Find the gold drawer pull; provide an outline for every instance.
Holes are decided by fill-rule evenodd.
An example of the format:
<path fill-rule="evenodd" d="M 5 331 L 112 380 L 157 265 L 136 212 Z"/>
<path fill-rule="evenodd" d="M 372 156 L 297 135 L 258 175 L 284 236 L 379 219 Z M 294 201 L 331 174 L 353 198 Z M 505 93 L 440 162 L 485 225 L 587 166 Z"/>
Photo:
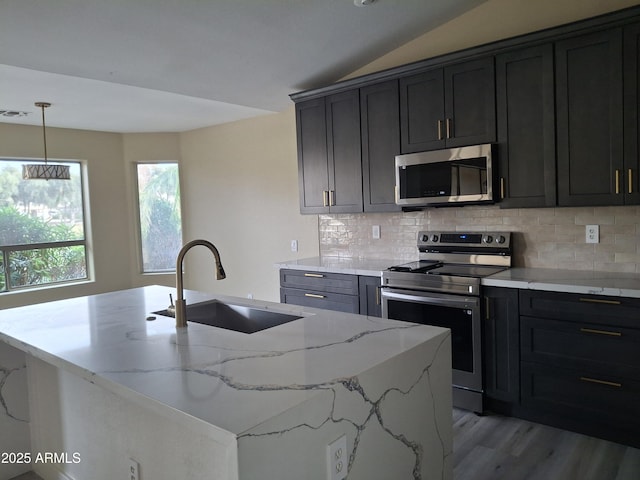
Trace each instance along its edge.
<path fill-rule="evenodd" d="M 304 273 L 305 278 L 306 277 L 323 278 L 324 278 L 324 276 L 323 274 L 309 273 Z"/>
<path fill-rule="evenodd" d="M 586 377 L 580 377 L 580 380 L 586 382 L 600 384 L 619 388 L 623 387 L 621 383 L 613 382 Z"/>
<path fill-rule="evenodd" d="M 620 170 L 616 169 L 615 172 L 615 194 L 619 194 L 620 192 Z"/>
<path fill-rule="evenodd" d="M 585 328 L 580 328 L 580 331 L 584 333 L 588 333 L 595 334 L 611 336 L 621 337 L 623 333 L 612 331 L 608 331 L 595 329 Z"/>
<path fill-rule="evenodd" d="M 452 137 L 452 119 L 448 118 L 446 120 L 446 137 L 447 139 L 451 139 Z"/>
<path fill-rule="evenodd" d="M 505 198 L 505 179 L 506 178 L 502 177 L 500 179 L 500 198 L 503 199 Z"/>
<path fill-rule="evenodd" d="M 595 299 L 589 298 L 580 298 L 579 301 L 589 303 L 596 303 L 614 305 L 620 305 L 621 303 L 620 301 L 612 300 Z"/>
<path fill-rule="evenodd" d="M 323 192 L 323 207 L 325 207 L 329 206 L 328 196 L 329 192 L 326 190 L 324 191 Z"/>
<path fill-rule="evenodd" d="M 628 193 L 631 194 L 633 193 L 633 171 L 630 167 L 628 170 Z"/>
<path fill-rule="evenodd" d="M 317 298 L 322 299 L 326 298 L 326 296 L 317 294 L 305 293 L 305 297 Z"/>
<path fill-rule="evenodd" d="M 437 120 L 437 124 L 438 140 L 443 140 L 442 130 L 443 122 L 442 120 Z"/>

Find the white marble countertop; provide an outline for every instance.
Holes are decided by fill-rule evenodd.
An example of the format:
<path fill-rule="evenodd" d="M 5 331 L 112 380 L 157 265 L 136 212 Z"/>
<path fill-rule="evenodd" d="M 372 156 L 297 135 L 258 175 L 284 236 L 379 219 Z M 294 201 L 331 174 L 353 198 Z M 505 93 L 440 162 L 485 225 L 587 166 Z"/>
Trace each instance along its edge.
<path fill-rule="evenodd" d="M 328 256 L 320 256 L 279 262 L 275 265 L 279 268 L 284 269 L 307 270 L 330 273 L 338 273 L 369 276 L 381 276 L 382 272 L 392 266 L 407 262 L 406 261 L 387 259 L 377 259 L 346 257 Z"/>
<path fill-rule="evenodd" d="M 512 288 L 550 291 L 570 293 L 589 294 L 636 298 L 640 298 L 640 275 L 629 273 L 601 272 L 574 270 L 546 269 L 534 268 L 512 268 L 482 279 L 482 285 Z"/>
<path fill-rule="evenodd" d="M 176 329 L 173 318 L 159 316 L 153 321 L 146 320 L 149 313 L 166 307 L 172 288 L 153 286 L 10 309 L 0 310 L 0 340 L 49 363 L 126 397 L 162 409 L 167 415 L 190 416 L 214 426 L 223 434 L 238 435 L 299 404 L 336 382 L 353 377 L 421 344 L 449 334 L 440 328 L 296 306 L 221 296 L 215 296 L 218 300 L 302 316 L 298 320 L 252 334 L 248 334 L 192 323 L 185 329 Z M 194 303 L 215 298 L 210 294 L 185 291 L 186 302 Z"/>

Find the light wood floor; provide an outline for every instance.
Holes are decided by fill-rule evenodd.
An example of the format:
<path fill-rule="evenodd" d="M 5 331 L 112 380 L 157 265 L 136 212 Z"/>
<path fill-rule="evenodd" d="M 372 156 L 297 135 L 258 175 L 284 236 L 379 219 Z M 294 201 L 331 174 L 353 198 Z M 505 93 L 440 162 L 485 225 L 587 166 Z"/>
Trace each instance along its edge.
<path fill-rule="evenodd" d="M 454 441 L 454 480 L 640 480 L 640 450 L 610 442 L 518 419 L 493 415 L 479 416 L 470 412 L 454 409 L 453 415 Z"/>
<path fill-rule="evenodd" d="M 454 409 L 453 414 L 454 444 L 454 480 L 640 480 L 640 450 L 606 441 L 518 419 L 493 415 L 479 416 L 471 412 Z M 33 473 L 27 473 L 11 480 L 43 480 Z"/>

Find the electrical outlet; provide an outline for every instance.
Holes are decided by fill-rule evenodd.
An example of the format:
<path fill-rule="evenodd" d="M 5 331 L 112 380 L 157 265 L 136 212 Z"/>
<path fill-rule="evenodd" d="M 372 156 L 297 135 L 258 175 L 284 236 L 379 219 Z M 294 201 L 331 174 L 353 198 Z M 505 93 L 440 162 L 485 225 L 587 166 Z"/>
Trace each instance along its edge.
<path fill-rule="evenodd" d="M 342 480 L 346 478 L 347 474 L 349 458 L 347 447 L 347 442 L 346 435 L 344 435 L 339 438 L 328 445 L 326 449 L 327 451 L 327 480 Z"/>
<path fill-rule="evenodd" d="M 128 480 L 140 480 L 139 471 L 139 463 L 130 457 L 128 460 L 128 474 L 126 478 Z"/>
<path fill-rule="evenodd" d="M 595 243 L 595 244 L 599 243 L 599 225 L 586 225 L 586 243 Z"/>
<path fill-rule="evenodd" d="M 297 252 L 298 250 L 298 244 L 297 240 L 291 240 L 291 242 L 290 247 L 292 252 Z"/>
<path fill-rule="evenodd" d="M 373 239 L 380 239 L 380 225 L 373 225 L 372 228 L 372 235 Z"/>

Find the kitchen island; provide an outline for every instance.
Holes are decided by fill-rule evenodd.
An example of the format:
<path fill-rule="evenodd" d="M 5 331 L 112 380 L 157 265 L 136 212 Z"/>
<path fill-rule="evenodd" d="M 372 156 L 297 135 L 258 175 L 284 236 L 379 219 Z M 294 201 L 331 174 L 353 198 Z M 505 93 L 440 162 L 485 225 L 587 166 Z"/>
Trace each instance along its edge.
<path fill-rule="evenodd" d="M 347 447 L 342 463 L 350 479 L 452 479 L 451 370 L 449 330 L 369 317 L 216 295 L 222 301 L 298 316 L 297 320 L 251 334 L 191 323 L 185 329 L 176 329 L 174 319 L 151 313 L 165 308 L 173 289 L 153 286 L 0 311 L 0 347 L 24 355 L 28 380 L 21 398 L 29 398 L 31 462 L 22 466 L 47 478 L 98 479 L 125 478 L 130 467 L 139 468 L 140 479 L 327 479 L 327 446 L 345 435 Z M 184 293 L 188 304 L 210 300 L 213 295 L 189 291 Z M 35 462 L 37 453 L 56 453 L 55 461 Z M 9 407 L 5 407 L 2 425 L 16 421 Z M 0 390 L 3 396 L 15 398 L 22 392 Z M 12 447 L 15 454 L 25 449 L 22 444 Z M 0 469 L 0 478 L 10 478 L 7 473 Z"/>

